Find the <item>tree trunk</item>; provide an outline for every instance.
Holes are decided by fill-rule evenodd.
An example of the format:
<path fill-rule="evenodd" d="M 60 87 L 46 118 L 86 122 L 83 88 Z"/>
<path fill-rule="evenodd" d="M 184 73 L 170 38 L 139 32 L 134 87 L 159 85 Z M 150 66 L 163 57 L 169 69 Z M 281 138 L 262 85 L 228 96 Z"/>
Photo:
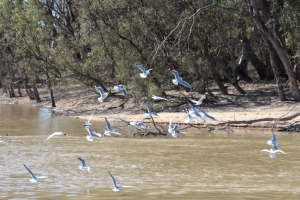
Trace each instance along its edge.
<path fill-rule="evenodd" d="M 51 101 L 52 105 L 52 107 L 56 107 L 54 98 L 52 86 L 49 74 L 47 73 L 49 72 L 46 72 L 47 82 L 48 88 L 50 92 Z"/>
<path fill-rule="evenodd" d="M 299 102 L 300 100 L 300 92 L 297 81 L 296 80 L 296 76 L 294 72 L 293 73 L 293 68 L 287 55 L 278 38 L 273 35 L 265 25 L 262 20 L 259 13 L 259 9 L 258 9 L 256 0 L 251 0 L 251 4 L 253 8 L 253 13 L 252 18 L 257 27 L 260 29 L 265 36 L 271 43 L 276 51 L 281 60 L 288 75 L 291 87 L 291 90 L 293 94 L 295 101 Z"/>

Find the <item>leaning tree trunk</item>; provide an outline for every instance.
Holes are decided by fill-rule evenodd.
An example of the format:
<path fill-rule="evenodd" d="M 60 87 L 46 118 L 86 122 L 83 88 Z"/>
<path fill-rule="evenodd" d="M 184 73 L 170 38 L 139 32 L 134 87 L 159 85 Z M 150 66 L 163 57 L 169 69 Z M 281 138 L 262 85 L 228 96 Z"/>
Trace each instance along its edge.
<path fill-rule="evenodd" d="M 51 102 L 52 103 L 52 107 L 56 107 L 54 98 L 52 86 L 49 74 L 48 73 L 47 71 L 46 73 L 47 81 L 47 85 L 50 92 Z"/>
<path fill-rule="evenodd" d="M 300 100 L 300 92 L 298 84 L 296 79 L 296 75 L 293 71 L 293 68 L 288 57 L 288 56 L 280 42 L 278 38 L 273 35 L 265 25 L 262 20 L 259 13 L 259 9 L 258 9 L 256 0 L 251 0 L 251 4 L 253 9 L 253 13 L 252 18 L 257 27 L 260 29 L 265 36 L 270 42 L 272 44 L 278 55 L 283 64 L 289 78 L 290 83 L 291 87 L 291 90 L 293 94 L 295 101 L 299 102 Z"/>

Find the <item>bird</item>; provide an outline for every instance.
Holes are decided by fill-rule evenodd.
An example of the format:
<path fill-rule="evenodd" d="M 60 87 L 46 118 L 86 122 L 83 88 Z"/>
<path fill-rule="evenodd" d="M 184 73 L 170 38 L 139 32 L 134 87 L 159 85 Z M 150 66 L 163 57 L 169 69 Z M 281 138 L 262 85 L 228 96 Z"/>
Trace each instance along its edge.
<path fill-rule="evenodd" d="M 3 143 L 3 140 L 1 136 L 0 137 L 0 143 Z"/>
<path fill-rule="evenodd" d="M 274 150 L 278 150 L 278 146 L 276 140 L 277 140 L 276 136 L 276 132 L 275 132 L 272 137 L 272 139 L 267 141 L 267 144 L 273 147 Z"/>
<path fill-rule="evenodd" d="M 115 178 L 113 176 L 109 170 L 108 172 L 112 180 L 114 187 L 112 190 L 116 192 L 119 191 L 120 188 L 128 188 L 132 186 L 123 186 L 117 185 Z"/>
<path fill-rule="evenodd" d="M 205 93 L 199 100 L 189 100 L 192 102 L 197 106 L 197 105 L 201 105 L 203 102 L 203 101 L 206 97 Z"/>
<path fill-rule="evenodd" d="M 145 118 L 148 118 L 146 119 L 151 118 L 152 115 L 157 116 L 159 115 L 155 112 L 152 112 L 150 106 L 146 103 L 143 104 L 146 106 L 146 107 L 148 111 L 148 113 L 145 113 Z"/>
<path fill-rule="evenodd" d="M 89 125 L 84 124 L 84 126 L 88 132 L 90 134 L 87 136 L 86 137 L 88 141 L 93 141 L 93 137 L 101 137 L 103 136 L 99 133 L 93 132 Z"/>
<path fill-rule="evenodd" d="M 188 103 L 189 105 L 192 110 L 188 112 L 190 113 L 188 114 L 192 114 L 199 118 L 205 122 L 206 117 L 204 116 L 206 115 L 201 115 L 195 107 L 189 102 Z"/>
<path fill-rule="evenodd" d="M 49 136 L 44 142 L 45 142 L 54 136 L 63 135 L 67 136 L 69 134 L 65 134 L 62 132 L 55 132 Z"/>
<path fill-rule="evenodd" d="M 152 95 L 151 98 L 155 100 L 161 100 L 170 101 L 168 99 L 154 95 Z"/>
<path fill-rule="evenodd" d="M 270 153 L 270 156 L 273 160 L 275 157 L 275 153 L 279 153 L 288 154 L 286 153 L 281 150 L 276 150 L 274 151 L 273 149 L 267 150 L 269 149 L 264 149 L 260 151 L 262 152 L 266 152 Z"/>
<path fill-rule="evenodd" d="M 186 133 L 184 132 L 180 132 L 176 130 L 177 128 L 177 124 L 173 124 L 172 119 L 171 117 L 170 119 L 168 131 L 172 136 L 173 138 L 177 138 L 180 133 Z"/>
<path fill-rule="evenodd" d="M 121 134 L 112 129 L 112 128 L 108 120 L 107 119 L 106 117 L 105 119 L 107 130 L 105 130 L 104 134 L 108 136 L 112 136 L 110 135 L 113 134 L 121 135 Z"/>
<path fill-rule="evenodd" d="M 86 169 L 89 173 L 90 171 L 90 167 L 86 165 L 86 163 L 84 159 L 80 157 L 76 157 L 81 161 L 82 165 L 79 165 L 79 169 L 82 170 Z"/>
<path fill-rule="evenodd" d="M 37 182 L 37 180 L 42 178 L 46 178 L 49 176 L 37 176 L 24 164 L 23 164 L 26 169 L 32 178 L 33 179 L 29 179 L 30 182 L 33 183 Z"/>
<path fill-rule="evenodd" d="M 98 86 L 95 86 L 95 87 L 99 92 L 101 96 L 98 98 L 98 100 L 101 104 L 105 98 L 109 95 L 109 93 L 104 91 L 102 87 Z"/>
<path fill-rule="evenodd" d="M 128 93 L 126 89 L 121 86 L 123 85 L 117 85 L 113 87 L 114 89 L 115 90 L 119 92 L 122 92 L 124 95 L 126 97 Z"/>
<path fill-rule="evenodd" d="M 179 83 L 188 88 L 193 89 L 193 88 L 189 83 L 185 81 L 180 77 L 178 72 L 175 70 L 173 70 L 169 69 L 170 72 L 174 74 L 175 78 L 176 79 L 172 79 L 172 81 L 175 85 L 179 85 L 177 84 Z"/>
<path fill-rule="evenodd" d="M 148 128 L 143 122 L 137 121 L 133 121 L 129 122 L 130 124 L 131 125 L 135 127 Z"/>
<path fill-rule="evenodd" d="M 187 115 L 188 118 L 185 120 L 185 123 L 191 123 L 189 122 L 195 120 L 196 123 L 198 123 L 197 115 L 196 117 L 193 113 L 193 112 L 187 109 L 184 109 L 184 111 Z"/>
<path fill-rule="evenodd" d="M 136 63 L 135 66 L 136 66 L 143 72 L 141 73 L 140 74 L 141 79 L 142 78 L 146 78 L 147 76 L 148 74 L 149 76 L 151 69 L 152 71 L 152 68 L 148 70 L 145 70 L 144 66 L 141 65 Z"/>

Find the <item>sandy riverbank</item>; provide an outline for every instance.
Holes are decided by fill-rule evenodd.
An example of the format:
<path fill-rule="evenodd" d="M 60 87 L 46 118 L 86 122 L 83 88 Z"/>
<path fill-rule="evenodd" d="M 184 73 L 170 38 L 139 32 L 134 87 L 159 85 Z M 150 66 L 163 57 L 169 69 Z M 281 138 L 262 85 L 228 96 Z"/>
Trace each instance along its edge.
<path fill-rule="evenodd" d="M 258 122 L 250 124 L 253 126 L 260 126 L 265 128 L 282 127 L 300 120 L 300 116 L 294 118 L 286 121 L 280 121 L 281 118 L 292 115 L 300 111 L 300 104 L 292 101 L 280 102 L 277 97 L 276 85 L 272 84 L 256 85 L 252 84 L 242 86 L 248 94 L 243 95 L 237 94 L 234 88 L 229 88 L 230 95 L 221 95 L 217 89 L 212 90 L 212 95 L 207 95 L 208 97 L 201 106 L 206 112 L 218 119 L 218 121 L 208 120 L 206 122 L 198 121 L 199 124 L 213 124 L 230 121 L 251 120 L 266 118 L 272 118 L 276 120 Z M 102 121 L 106 117 L 112 120 L 117 121 L 121 119 L 128 121 L 143 121 L 148 122 L 144 118 L 145 109 L 142 102 L 136 102 L 132 99 L 127 100 L 124 104 L 124 99 L 121 95 L 109 96 L 101 105 L 97 99 L 100 96 L 91 88 L 79 85 L 66 89 L 60 88 L 54 90 L 56 104 L 56 108 L 52 108 L 54 115 L 66 115 L 79 118 L 83 120 L 87 120 L 95 109 L 95 113 L 92 120 L 97 121 Z M 172 116 L 174 123 L 185 123 L 186 115 L 182 110 L 185 108 L 189 108 L 188 104 L 183 104 L 177 107 L 172 107 L 172 102 L 175 102 L 176 97 L 184 97 L 180 94 L 173 91 L 167 91 L 169 102 L 154 102 L 149 98 L 146 100 L 150 105 L 162 110 L 159 114 L 159 117 L 154 118 L 156 122 L 167 123 Z M 4 93 L 0 94 L 0 104 L 20 104 L 45 107 L 51 108 L 51 103 L 49 93 L 46 89 L 39 89 L 42 102 L 38 103 L 28 99 L 25 92 L 22 91 L 23 97 L 18 97 L 10 98 Z M 187 96 L 194 99 L 197 99 L 202 95 L 197 93 L 186 93 Z M 245 126 L 246 124 L 241 123 L 235 126 Z M 123 106 L 118 106 L 123 103 Z"/>

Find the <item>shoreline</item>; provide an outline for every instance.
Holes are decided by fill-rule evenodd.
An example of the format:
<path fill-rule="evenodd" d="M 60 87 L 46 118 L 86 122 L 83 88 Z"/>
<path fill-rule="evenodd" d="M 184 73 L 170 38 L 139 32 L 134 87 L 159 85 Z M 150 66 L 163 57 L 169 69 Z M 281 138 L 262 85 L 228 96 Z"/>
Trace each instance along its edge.
<path fill-rule="evenodd" d="M 277 128 L 282 128 L 292 124 L 300 120 L 300 115 L 285 121 L 280 121 L 281 118 L 297 114 L 300 110 L 300 104 L 292 101 L 279 102 L 276 95 L 270 96 L 266 100 L 262 101 L 265 96 L 235 95 L 229 95 L 221 97 L 218 103 L 212 103 L 209 100 L 203 103 L 200 107 L 206 111 L 210 115 L 214 116 L 219 121 L 215 121 L 208 119 L 205 123 L 198 119 L 198 123 L 191 122 L 190 124 L 194 126 L 210 127 L 218 125 L 218 127 L 225 126 L 228 121 L 231 122 L 229 127 L 238 128 L 264 128 L 268 129 Z M 133 121 L 142 121 L 152 123 L 149 119 L 144 119 L 143 105 L 134 102 L 131 98 L 124 104 L 122 109 L 115 105 L 119 105 L 123 101 L 122 96 L 119 98 L 108 97 L 104 102 L 100 104 L 97 99 L 99 95 L 92 90 L 82 86 L 77 86 L 71 90 L 61 89 L 54 92 L 56 103 L 56 107 L 52 108 L 50 99 L 47 89 L 39 90 L 42 102 L 37 103 L 33 100 L 29 100 L 24 91 L 22 90 L 23 97 L 19 97 L 9 98 L 4 92 L 0 96 L 0 104 L 18 104 L 48 108 L 55 115 L 63 115 L 84 120 L 88 120 L 95 109 L 92 121 L 104 121 L 105 117 L 110 118 L 110 121 L 122 121 L 126 122 Z M 153 117 L 154 121 L 160 124 L 169 124 L 170 118 L 172 118 L 174 124 L 185 125 L 186 114 L 182 110 L 185 108 L 189 108 L 188 104 L 184 104 L 175 111 L 167 112 L 159 112 L 157 117 Z M 154 105 L 163 106 L 163 102 L 159 103 L 151 103 Z M 258 119 L 269 119 L 269 121 L 258 121 Z M 255 120 L 258 122 L 246 123 L 250 120 Z M 240 121 L 246 121 L 242 124 Z M 115 107 L 114 110 L 110 108 Z M 179 110 L 180 112 L 175 112 Z"/>

